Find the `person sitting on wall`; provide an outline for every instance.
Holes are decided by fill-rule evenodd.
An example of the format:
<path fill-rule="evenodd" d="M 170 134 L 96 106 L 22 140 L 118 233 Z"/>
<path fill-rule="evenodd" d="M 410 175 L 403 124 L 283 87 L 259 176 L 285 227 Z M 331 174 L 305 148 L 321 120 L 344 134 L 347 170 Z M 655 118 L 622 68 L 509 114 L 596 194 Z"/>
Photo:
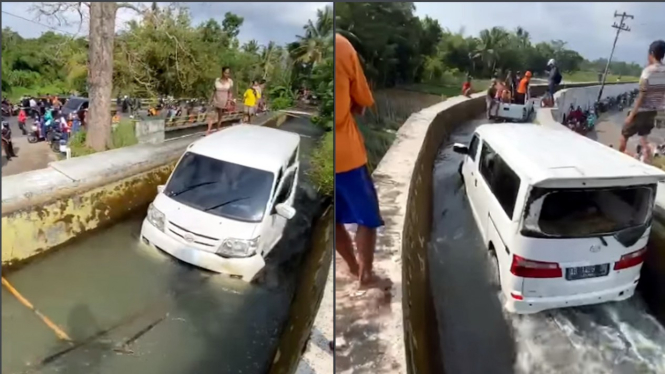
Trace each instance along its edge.
<path fill-rule="evenodd" d="M 467 97 L 471 97 L 472 90 L 472 86 L 471 83 L 472 77 L 467 75 L 465 81 L 462 86 L 462 95 Z"/>

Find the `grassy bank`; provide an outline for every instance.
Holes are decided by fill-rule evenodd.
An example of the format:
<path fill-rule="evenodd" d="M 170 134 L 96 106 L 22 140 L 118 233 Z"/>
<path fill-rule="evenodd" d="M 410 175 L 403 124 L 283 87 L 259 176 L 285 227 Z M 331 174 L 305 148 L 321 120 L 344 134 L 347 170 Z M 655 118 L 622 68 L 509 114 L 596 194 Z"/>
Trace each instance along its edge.
<path fill-rule="evenodd" d="M 332 196 L 334 192 L 334 134 L 332 131 L 326 133 L 319 145 L 314 151 L 311 157 L 311 163 L 312 167 L 309 174 L 320 193 L 325 196 Z"/>
<path fill-rule="evenodd" d="M 122 120 L 112 131 L 112 141 L 113 145 L 112 149 L 120 148 L 137 144 L 138 142 L 135 133 L 135 123 L 131 120 Z M 72 157 L 77 157 L 97 153 L 93 150 L 85 145 L 86 142 L 87 132 L 83 131 L 79 131 L 78 133 L 74 134 L 70 140 L 69 144 L 71 151 Z"/>
<path fill-rule="evenodd" d="M 593 82 L 598 81 L 598 73 L 590 71 L 577 71 L 575 72 L 567 72 L 563 74 L 563 80 L 570 82 Z M 622 82 L 638 82 L 640 77 L 628 76 L 620 76 L 612 74 L 608 74 L 606 82 L 616 82 L 619 77 Z"/>
<path fill-rule="evenodd" d="M 399 86 L 398 89 L 425 93 L 439 96 L 443 99 L 460 95 L 461 93 L 461 88 L 465 78 L 464 76 L 457 76 L 453 77 L 449 77 L 443 82 L 423 82 Z M 569 82 L 593 82 L 598 80 L 598 73 L 591 71 L 577 71 L 575 72 L 565 72 L 563 75 L 563 80 Z M 489 86 L 491 79 L 479 78 L 472 81 L 472 86 L 473 92 L 480 92 L 486 90 Z M 629 83 L 639 81 L 639 77 L 631 76 L 621 76 L 609 74 L 607 78 L 607 82 L 616 82 L 620 77 L 620 81 Z M 542 79 L 547 77 L 536 77 Z"/>

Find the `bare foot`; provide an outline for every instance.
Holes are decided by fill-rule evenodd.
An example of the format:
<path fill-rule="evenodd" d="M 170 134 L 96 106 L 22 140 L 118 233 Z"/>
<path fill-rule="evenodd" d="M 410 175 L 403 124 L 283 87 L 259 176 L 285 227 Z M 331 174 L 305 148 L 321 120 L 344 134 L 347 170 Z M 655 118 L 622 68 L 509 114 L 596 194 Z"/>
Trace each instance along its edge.
<path fill-rule="evenodd" d="M 339 268 L 344 276 L 354 279 L 358 279 L 359 275 L 358 270 L 358 268 L 353 269 L 347 265 L 342 267 L 340 266 Z"/>
<path fill-rule="evenodd" d="M 389 290 L 392 286 L 392 281 L 388 278 L 383 278 L 376 275 L 372 273 L 368 274 L 370 275 L 365 275 L 359 278 L 359 290 L 366 289 L 375 288 L 385 290 Z"/>

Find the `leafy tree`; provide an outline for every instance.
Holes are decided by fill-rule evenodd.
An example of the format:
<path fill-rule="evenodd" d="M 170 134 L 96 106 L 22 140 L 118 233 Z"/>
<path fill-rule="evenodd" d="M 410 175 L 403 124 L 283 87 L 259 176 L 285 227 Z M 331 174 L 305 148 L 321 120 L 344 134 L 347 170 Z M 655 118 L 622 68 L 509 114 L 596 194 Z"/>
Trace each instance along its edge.
<path fill-rule="evenodd" d="M 533 44 L 528 31 L 521 27 L 511 31 L 498 26 L 483 30 L 476 36 L 466 36 L 463 30 L 452 32 L 428 16 L 420 19 L 414 15 L 415 5 L 409 2 L 381 3 L 344 3 L 335 3 L 336 31 L 348 38 L 358 52 L 365 69 L 365 73 L 374 86 L 387 87 L 402 83 L 416 83 L 424 81 L 445 83 L 446 77 L 461 73 L 469 73 L 476 77 L 488 78 L 497 73 L 504 74 L 508 70 L 530 70 L 538 75 L 544 73 L 547 61 L 552 58 L 556 59 L 560 68 L 566 73 L 581 70 L 596 72 L 604 69 L 603 60 L 591 62 L 586 60 L 577 52 L 567 48 L 566 42 L 558 40 Z M 640 74 L 641 68 L 637 65 L 615 61 L 611 65 L 612 73 L 635 76 Z"/>

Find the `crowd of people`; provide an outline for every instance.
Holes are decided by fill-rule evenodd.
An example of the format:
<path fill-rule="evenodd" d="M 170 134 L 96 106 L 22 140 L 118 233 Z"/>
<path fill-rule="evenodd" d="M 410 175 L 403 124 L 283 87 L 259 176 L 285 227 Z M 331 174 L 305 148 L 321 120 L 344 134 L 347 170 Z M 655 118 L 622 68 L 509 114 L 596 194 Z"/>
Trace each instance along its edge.
<path fill-rule="evenodd" d="M 10 125 L 3 117 L 17 115 L 18 128 L 23 134 L 28 136 L 28 141 L 33 143 L 42 140 L 51 142 L 62 139 L 66 140 L 75 132 L 82 128 L 85 114 L 73 112 L 68 114 L 63 113 L 62 108 L 68 99 L 54 95 L 47 94 L 42 97 L 24 96 L 20 98 L 18 105 L 14 105 L 5 97 L 2 101 L 3 107 L 17 108 L 3 114 L 2 127 L 2 144 L 7 160 L 17 157 L 14 150 Z M 28 126 L 28 120 L 32 120 L 32 126 Z"/>
<path fill-rule="evenodd" d="M 521 71 L 514 72 L 508 70 L 505 80 L 500 80 L 497 74 L 493 77 L 486 93 L 486 114 L 488 119 L 492 117 L 492 111 L 498 103 L 508 103 L 524 105 L 528 97 L 529 85 L 531 81 L 532 75 L 531 71 L 526 71 L 523 75 Z M 463 86 L 463 94 L 468 97 L 471 90 L 470 79 L 472 78 L 468 78 Z"/>

